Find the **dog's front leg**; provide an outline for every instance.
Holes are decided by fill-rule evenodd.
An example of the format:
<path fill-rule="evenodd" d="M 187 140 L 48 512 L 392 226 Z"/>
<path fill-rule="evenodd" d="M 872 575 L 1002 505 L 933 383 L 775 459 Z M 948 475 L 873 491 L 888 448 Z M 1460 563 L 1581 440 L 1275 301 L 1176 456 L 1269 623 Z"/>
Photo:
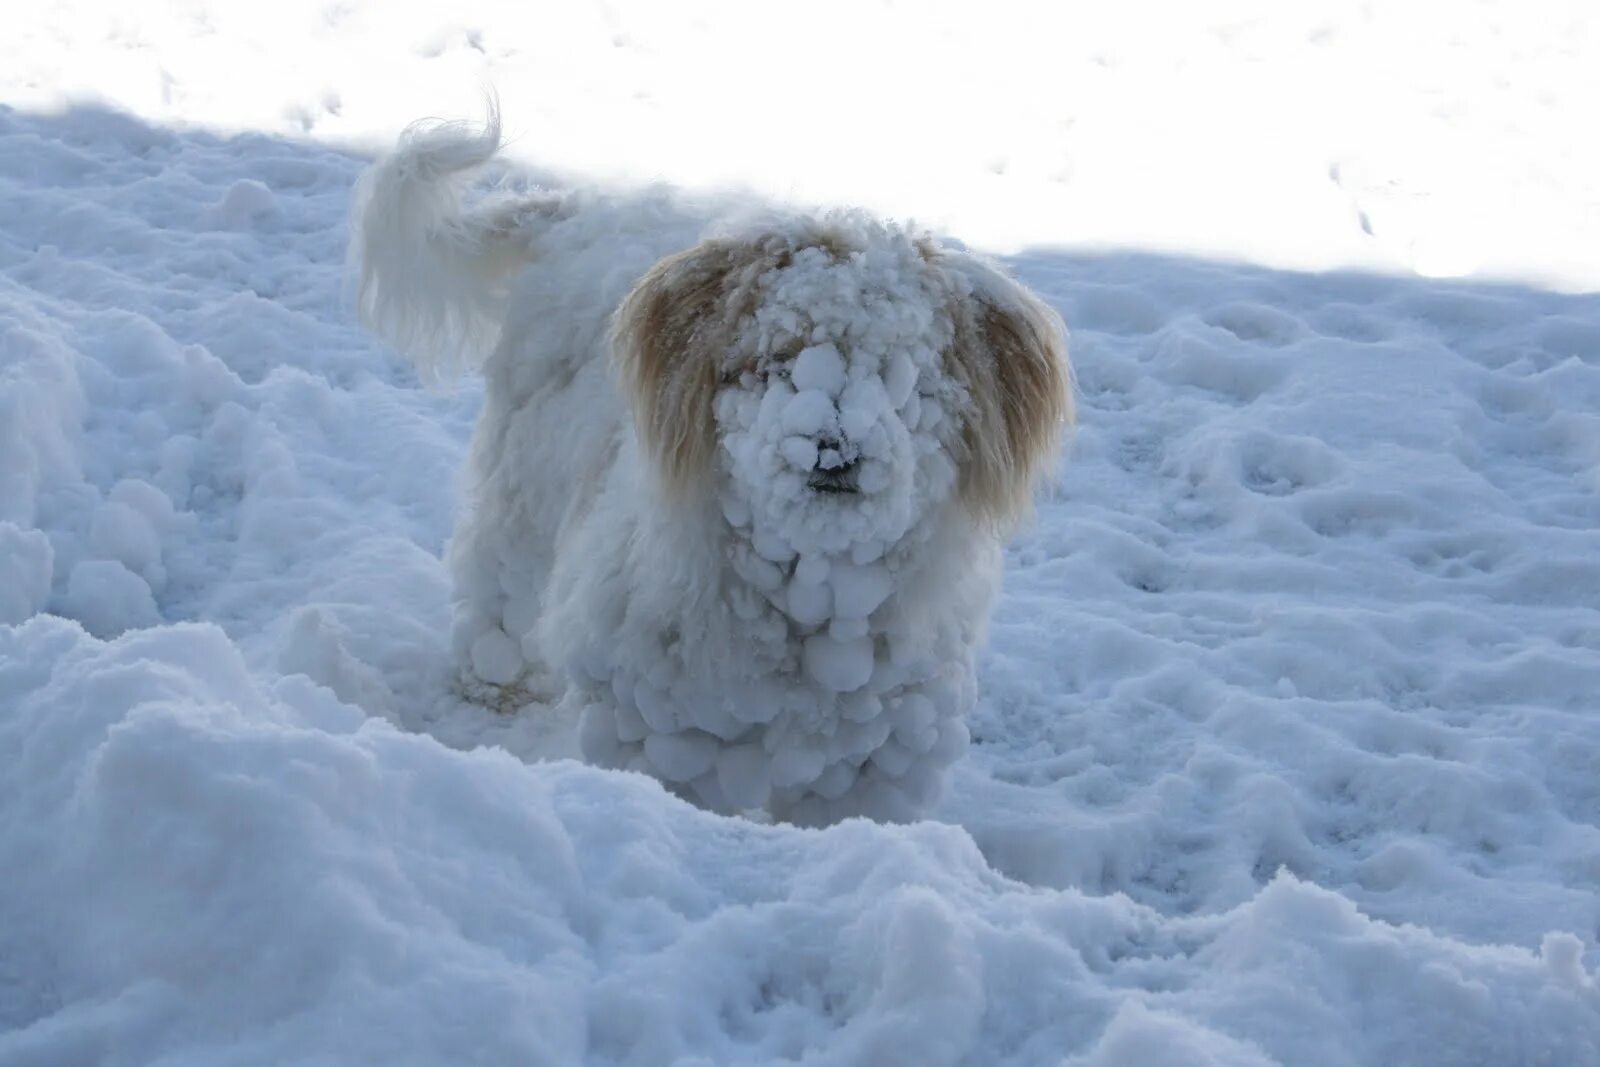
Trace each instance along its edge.
<path fill-rule="evenodd" d="M 466 513 L 452 538 L 448 554 L 455 595 L 451 641 L 460 670 L 462 694 L 472 701 L 507 713 L 528 704 L 549 697 L 547 675 L 536 647 L 535 627 L 548 566 L 532 546 L 533 532 L 517 522 L 514 509 L 488 500 Z"/>

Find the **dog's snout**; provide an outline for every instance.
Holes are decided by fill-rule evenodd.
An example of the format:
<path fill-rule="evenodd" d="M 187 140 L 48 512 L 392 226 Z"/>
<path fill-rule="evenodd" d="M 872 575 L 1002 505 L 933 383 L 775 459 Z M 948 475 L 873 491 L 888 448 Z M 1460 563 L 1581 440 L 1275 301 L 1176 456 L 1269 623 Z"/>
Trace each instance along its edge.
<path fill-rule="evenodd" d="M 843 442 L 834 437 L 824 436 L 816 440 L 817 458 L 814 469 L 818 472 L 833 473 L 844 473 L 856 466 L 856 458 L 848 454 Z"/>
<path fill-rule="evenodd" d="M 844 442 L 832 435 L 823 435 L 814 439 L 816 458 L 807 484 L 813 491 L 830 494 L 856 494 L 859 490 L 856 473 L 857 458 Z"/>

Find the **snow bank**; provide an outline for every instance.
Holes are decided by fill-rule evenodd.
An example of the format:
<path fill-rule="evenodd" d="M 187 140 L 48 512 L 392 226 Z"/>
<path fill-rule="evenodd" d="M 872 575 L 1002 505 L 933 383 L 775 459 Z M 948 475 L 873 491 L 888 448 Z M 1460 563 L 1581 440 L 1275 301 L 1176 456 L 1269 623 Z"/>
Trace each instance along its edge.
<path fill-rule="evenodd" d="M 53 566 L 53 550 L 47 536 L 37 529 L 24 529 L 8 521 L 0 522 L 0 624 L 15 624 L 23 621 L 42 609 L 49 591 Z"/>
<path fill-rule="evenodd" d="M 433 635 L 425 613 L 387 611 L 366 580 L 382 574 L 394 600 L 431 605 L 442 584 L 435 557 L 454 505 L 453 480 L 463 448 L 449 427 L 465 425 L 477 397 L 396 403 L 386 384 L 395 372 L 372 354 L 341 308 L 342 223 L 358 161 L 330 152 L 307 153 L 265 138 L 175 138 L 112 112 L 87 109 L 45 124 L 0 111 L 0 161 L 13 168 L 26 160 L 28 184 L 6 186 L 9 244 L 0 286 L 0 576 L 0 620 L 15 623 L 43 608 L 74 617 L 99 636 L 199 616 L 266 639 L 251 652 L 264 667 L 283 657 L 379 714 L 393 709 L 381 685 L 351 681 L 381 667 L 394 685 L 440 667 L 415 651 Z M 347 614 L 365 620 L 342 665 L 294 656 L 283 647 L 302 609 L 326 603 L 328 627 Z M 234 223 L 218 229 L 217 205 L 264 202 L 240 174 L 264 175 L 294 200 L 294 217 L 228 208 Z M 363 461 L 390 453 L 399 426 L 417 431 L 403 465 Z M 322 595 L 310 603 L 300 593 L 314 585 Z"/>
<path fill-rule="evenodd" d="M 966 832 L 951 826 L 884 827 L 857 820 L 818 833 L 717 818 L 671 798 L 649 779 L 562 763 L 529 766 L 500 751 L 458 752 L 366 717 L 297 675 L 263 686 L 220 630 L 203 624 L 151 629 L 102 644 L 69 622 L 46 617 L 0 632 L 0 756 L 10 771 L 0 784 L 0 907 L 29 921 L 4 926 L 0 1056 L 10 1062 L 290 1061 L 387 1062 L 762 1062 L 1071 1063 L 1257 1063 L 1588 1062 L 1600 1053 L 1600 993 L 1569 936 L 1550 937 L 1539 951 L 1476 946 L 1367 919 L 1337 895 L 1282 874 L 1243 905 L 1215 916 L 1166 918 L 1123 897 L 1033 889 L 994 875 Z"/>

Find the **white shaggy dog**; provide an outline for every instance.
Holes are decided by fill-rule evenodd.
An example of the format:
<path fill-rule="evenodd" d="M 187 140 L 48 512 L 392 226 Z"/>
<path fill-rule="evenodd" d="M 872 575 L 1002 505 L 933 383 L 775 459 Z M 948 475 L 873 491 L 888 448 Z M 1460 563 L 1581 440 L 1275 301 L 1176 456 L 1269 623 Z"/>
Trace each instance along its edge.
<path fill-rule="evenodd" d="M 489 192 L 463 207 L 462 177 L 495 154 L 500 131 L 494 119 L 482 133 L 451 124 L 416 127 L 362 180 L 354 240 L 364 321 L 427 371 L 482 366 L 488 385 L 468 470 L 469 503 L 448 550 L 455 583 L 455 642 L 469 694 L 505 705 L 523 699 L 530 678 L 551 675 L 581 707 L 580 748 L 592 762 L 648 772 L 704 806 L 723 811 L 764 808 L 780 819 L 816 824 L 855 814 L 904 820 L 925 809 L 969 737 L 962 718 L 975 701 L 974 658 L 1000 578 L 1000 535 L 1028 509 L 1034 480 L 1049 466 L 1072 408 L 1061 319 L 992 265 L 930 237 L 850 212 L 720 223 L 709 210 L 670 196 Z"/>

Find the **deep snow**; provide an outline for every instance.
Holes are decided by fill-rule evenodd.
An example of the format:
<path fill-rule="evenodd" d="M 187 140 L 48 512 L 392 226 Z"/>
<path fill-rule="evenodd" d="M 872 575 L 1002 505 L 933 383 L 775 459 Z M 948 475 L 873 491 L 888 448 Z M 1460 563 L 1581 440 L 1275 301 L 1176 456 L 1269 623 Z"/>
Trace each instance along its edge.
<path fill-rule="evenodd" d="M 1573 63 L 1593 31 L 1540 8 L 1478 7 L 1444 35 L 1304 6 L 1278 18 L 1069 27 L 1055 76 L 1139 92 L 1079 99 L 1077 126 L 1099 131 L 1054 195 L 1034 185 L 1026 152 L 1066 107 L 1009 66 L 952 108 L 1024 104 L 964 138 L 891 92 L 881 106 L 913 115 L 888 148 L 870 140 L 870 118 L 835 118 L 862 171 L 847 175 L 758 123 L 738 151 L 641 132 L 651 114 L 686 122 L 710 75 L 663 57 L 627 68 L 628 48 L 762 40 L 744 17 L 707 10 L 675 27 L 647 8 L 558 9 L 536 34 L 516 8 L 471 10 L 430 56 L 424 15 L 349 3 L 335 9 L 194 4 L 182 16 L 22 20 L 8 47 L 0 135 L 0 599 L 0 802 L 0 1063 L 501 1063 L 1582 1064 L 1600 1061 L 1600 416 L 1600 328 L 1593 158 Z M 573 751 L 568 722 L 498 717 L 450 696 L 446 581 L 439 561 L 479 389 L 431 392 L 360 334 L 341 272 L 349 189 L 363 162 L 327 139 L 388 135 L 405 119 L 472 100 L 418 98 L 488 70 L 511 114 L 528 98 L 526 156 L 580 173 L 728 180 L 931 217 L 969 238 L 1019 248 L 1008 265 L 1060 310 L 1072 331 L 1082 421 L 1059 487 L 1011 547 L 965 756 L 932 823 L 804 831 L 705 814 L 639 777 L 535 759 Z M 1206 109 L 1240 89 L 1220 72 L 1254 54 L 1284 89 L 1269 110 L 1314 98 L 1350 124 L 1252 141 L 1240 116 Z M 1421 194 L 1416 168 L 1497 129 L 1501 169 L 1445 168 Z M 1197 176 L 1140 166 L 1207 134 L 1231 168 Z M 1158 109 L 1158 59 L 1191 55 L 1192 96 Z M 864 57 L 894 16 L 873 9 L 839 47 Z M 284 72 L 244 40 L 286 41 L 320 19 Z M 144 120 L 61 99 L 87 78 Z M 1371 61 L 1344 106 L 1306 87 Z M 938 150 L 894 165 L 923 120 L 939 131 Z M 533 84 L 565 76 L 596 95 L 554 102 Z M 1478 267 L 1538 285 L 1419 278 Z M 1334 51 L 1296 80 L 1310 25 Z M 1360 174 L 1365 206 L 1319 209 Z M 937 43 L 959 13 L 941 9 L 917 31 Z M 632 111 L 636 79 L 665 103 Z M 169 88 L 141 89 L 153 55 Z M 1129 149 L 1130 115 L 1157 125 Z M 321 93 L 350 105 L 291 111 Z"/>

